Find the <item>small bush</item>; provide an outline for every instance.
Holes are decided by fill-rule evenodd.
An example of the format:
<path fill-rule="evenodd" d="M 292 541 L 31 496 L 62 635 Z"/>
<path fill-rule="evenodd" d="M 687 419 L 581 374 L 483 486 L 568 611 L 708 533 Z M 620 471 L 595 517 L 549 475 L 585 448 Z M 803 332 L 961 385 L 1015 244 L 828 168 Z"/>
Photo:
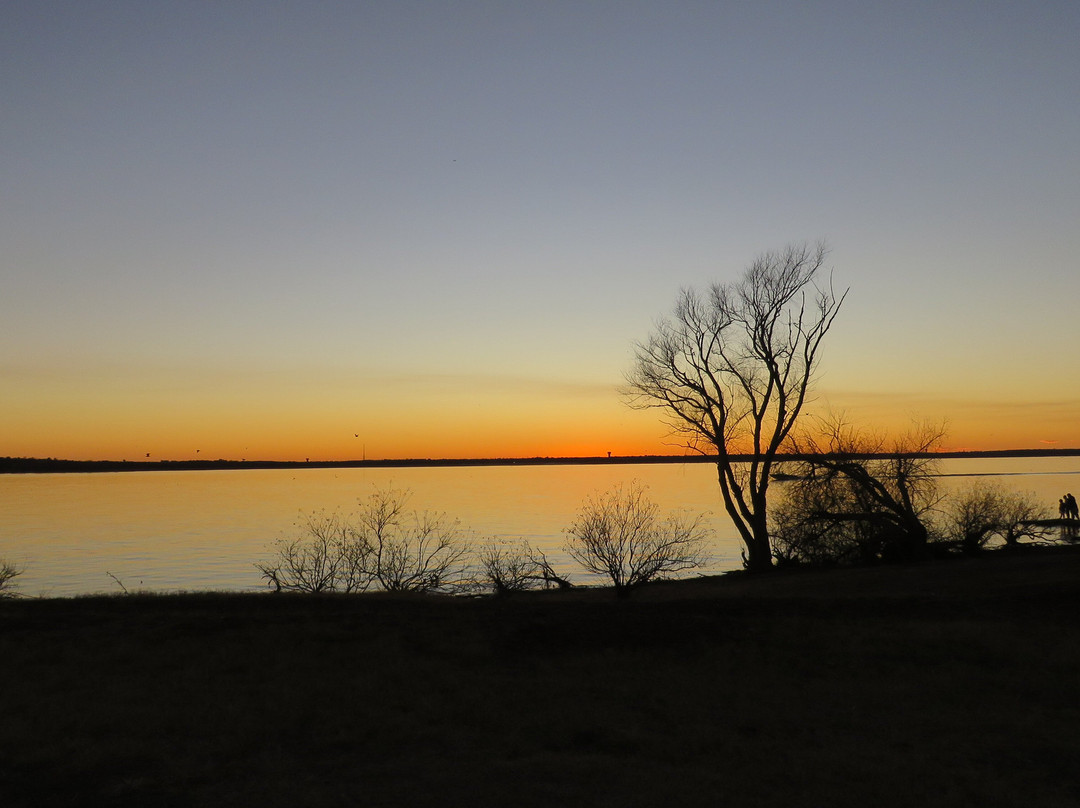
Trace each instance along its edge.
<path fill-rule="evenodd" d="M 619 595 L 625 595 L 635 588 L 652 580 L 667 577 L 674 573 L 702 566 L 705 562 L 704 542 L 710 532 L 703 524 L 705 516 L 673 513 L 661 519 L 658 507 L 647 498 L 642 488 L 636 483 L 625 489 L 620 487 L 606 493 L 592 496 L 585 501 L 576 519 L 568 529 L 567 553 L 587 571 L 608 577 Z"/>
<path fill-rule="evenodd" d="M 556 573 L 543 551 L 532 548 L 527 540 L 517 547 L 497 543 L 493 540 L 479 551 L 480 584 L 488 588 L 496 595 L 504 596 L 516 592 L 555 585 L 561 588 L 570 588 L 571 584 L 567 578 Z"/>
<path fill-rule="evenodd" d="M 326 515 L 313 514 L 307 517 L 301 528 L 301 536 L 289 539 L 280 539 L 274 544 L 275 556 L 273 561 L 256 564 L 264 579 L 277 591 L 292 591 L 314 593 L 329 591 L 353 592 L 367 590 L 373 578 L 368 561 L 369 549 L 352 526 L 336 514 Z"/>
<path fill-rule="evenodd" d="M 442 515 L 405 510 L 412 494 L 391 489 L 374 493 L 363 502 L 357 516 L 350 520 L 336 514 L 310 516 L 301 526 L 301 536 L 278 540 L 273 546 L 274 556 L 271 561 L 255 564 L 262 576 L 275 591 L 320 592 L 359 592 L 375 587 L 388 591 L 455 591 L 468 585 L 468 560 L 470 549 L 456 521 L 452 522 Z"/>
<path fill-rule="evenodd" d="M 530 556 L 527 543 L 517 548 L 497 543 L 493 540 L 479 550 L 478 557 L 481 577 L 484 584 L 490 587 L 496 595 L 504 595 L 533 588 L 539 579 L 539 571 L 536 564 Z"/>
<path fill-rule="evenodd" d="M 0 559 L 0 598 L 8 598 L 15 597 L 17 593 L 15 591 L 17 584 L 14 580 L 23 573 L 23 569 L 5 560 Z"/>
<path fill-rule="evenodd" d="M 1048 517 L 1046 509 L 1039 504 L 1034 495 L 1009 491 L 997 486 L 978 484 L 955 494 L 946 506 L 941 540 L 951 546 L 960 548 L 964 553 L 976 553 L 996 538 L 1011 546 L 1017 544 L 1020 538 L 1041 539 L 1048 535 L 1050 529 L 1035 523 Z"/>
<path fill-rule="evenodd" d="M 412 495 L 408 492 L 389 490 L 374 492 L 360 511 L 356 531 L 365 547 L 370 571 L 382 589 L 389 591 L 454 591 L 469 587 L 468 564 L 471 549 L 457 521 L 449 521 L 445 515 L 413 511 L 406 513 L 405 508 Z"/>

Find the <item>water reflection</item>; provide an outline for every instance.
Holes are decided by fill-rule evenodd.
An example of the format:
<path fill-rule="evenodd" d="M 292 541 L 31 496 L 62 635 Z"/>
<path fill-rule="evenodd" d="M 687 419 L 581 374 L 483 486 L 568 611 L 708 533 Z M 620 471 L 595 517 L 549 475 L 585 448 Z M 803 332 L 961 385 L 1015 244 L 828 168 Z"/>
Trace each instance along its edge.
<path fill-rule="evenodd" d="M 26 567 L 19 589 L 30 594 L 69 595 L 120 590 L 109 572 L 128 587 L 164 591 L 184 589 L 258 590 L 261 586 L 254 562 L 264 557 L 270 541 L 292 533 L 300 515 L 319 510 L 349 512 L 375 488 L 391 486 L 413 490 L 413 507 L 446 512 L 479 538 L 525 539 L 562 562 L 563 532 L 587 494 L 636 480 L 649 487 L 649 494 L 661 507 L 710 512 L 715 535 L 711 571 L 739 568 L 741 545 L 720 501 L 714 468 L 706 464 L 537 466 L 431 468 L 190 471 L 97 474 L 7 475 L 0 477 L 0 556 Z M 1017 490 L 1030 491 L 1054 508 L 1063 491 L 1079 488 L 1080 458 L 943 460 L 944 476 L 941 481 L 946 489 L 970 484 L 969 475 L 1001 475 L 993 482 Z"/>

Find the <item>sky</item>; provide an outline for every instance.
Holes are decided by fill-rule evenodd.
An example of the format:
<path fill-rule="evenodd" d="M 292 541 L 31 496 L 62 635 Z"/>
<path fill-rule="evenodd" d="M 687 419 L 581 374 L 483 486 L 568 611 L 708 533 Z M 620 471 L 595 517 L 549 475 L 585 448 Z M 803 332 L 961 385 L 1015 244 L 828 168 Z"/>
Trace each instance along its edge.
<path fill-rule="evenodd" d="M 97 459 L 351 459 L 680 453 L 658 411 L 633 410 L 619 394 L 635 346 L 671 308 L 681 288 L 734 281 L 757 254 L 796 242 L 827 240 L 833 284 L 851 290 L 822 350 L 811 409 L 839 413 L 873 430 L 903 430 L 914 420 L 946 421 L 949 449 L 1080 447 L 1080 3 L 1060 1 L 736 2 L 174 2 L 14 0 L 0 8 L 0 455 Z"/>

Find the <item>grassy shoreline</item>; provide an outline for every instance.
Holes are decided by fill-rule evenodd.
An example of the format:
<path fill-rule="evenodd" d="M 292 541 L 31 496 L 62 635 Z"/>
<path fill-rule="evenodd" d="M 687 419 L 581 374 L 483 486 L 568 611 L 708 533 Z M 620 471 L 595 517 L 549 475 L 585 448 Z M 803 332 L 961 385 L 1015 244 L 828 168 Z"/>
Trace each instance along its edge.
<path fill-rule="evenodd" d="M 136 595 L 0 602 L 0 689 L 7 697 L 0 733 L 0 789 L 6 805 L 441 805 L 450 804 L 587 805 L 1075 805 L 1080 798 L 1075 678 L 1080 662 L 1080 548 L 1060 547 L 921 565 L 749 576 L 736 574 L 653 585 L 620 602 L 603 590 L 537 593 L 501 601 L 375 595 L 314 597 L 247 594 Z"/>

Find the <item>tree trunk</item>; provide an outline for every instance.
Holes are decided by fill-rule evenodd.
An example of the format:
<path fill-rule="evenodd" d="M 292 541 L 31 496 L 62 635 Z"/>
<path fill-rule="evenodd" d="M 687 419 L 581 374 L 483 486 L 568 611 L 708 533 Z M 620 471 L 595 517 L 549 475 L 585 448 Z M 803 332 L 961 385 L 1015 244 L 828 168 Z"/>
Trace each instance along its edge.
<path fill-rule="evenodd" d="M 761 496 L 755 499 L 752 510 L 743 506 L 745 493 L 733 491 L 725 472 L 727 460 L 717 462 L 717 474 L 726 510 L 739 532 L 744 545 L 744 565 L 748 571 L 759 572 L 773 569 L 773 562 L 767 522 L 765 497 Z"/>
<path fill-rule="evenodd" d="M 751 572 L 761 572 L 773 569 L 773 560 L 767 533 L 763 535 L 758 535 L 756 530 L 755 535 L 747 544 L 746 569 Z"/>

